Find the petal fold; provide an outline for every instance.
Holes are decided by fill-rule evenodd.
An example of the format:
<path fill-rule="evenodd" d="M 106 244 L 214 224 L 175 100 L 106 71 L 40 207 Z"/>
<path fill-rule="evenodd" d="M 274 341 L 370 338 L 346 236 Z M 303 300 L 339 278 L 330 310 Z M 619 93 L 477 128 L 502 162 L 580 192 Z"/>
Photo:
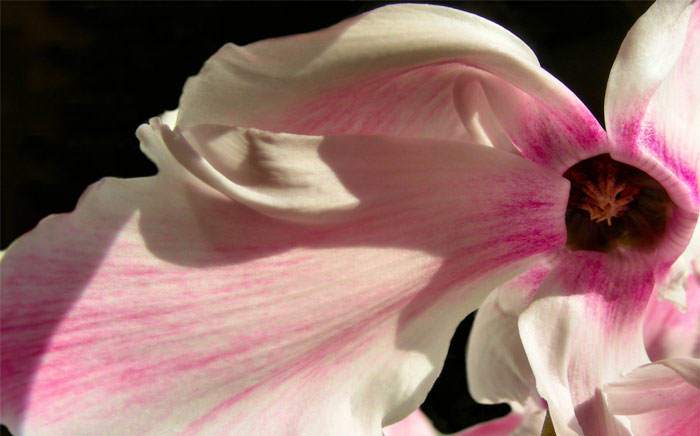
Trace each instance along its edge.
<path fill-rule="evenodd" d="M 471 396 L 477 401 L 485 404 L 508 403 L 513 410 L 508 416 L 469 428 L 461 435 L 493 435 L 540 436 L 546 413 L 546 404 L 536 390 L 536 381 L 522 343 L 518 327 L 519 316 L 526 309 L 536 296 L 538 289 L 551 270 L 551 266 L 547 258 L 532 262 L 537 265 L 492 292 L 478 310 L 468 343 L 467 358 L 467 371 Z"/>
<path fill-rule="evenodd" d="M 166 172 L 174 177 L 196 178 L 225 195 L 267 215 L 298 222 L 317 223 L 348 220 L 385 207 L 388 202 L 418 198 L 429 203 L 445 202 L 435 192 L 447 192 L 459 188 L 460 183 L 469 183 L 470 195 L 506 199 L 507 208 L 537 209 L 537 202 L 530 203 L 521 201 L 509 205 L 510 191 L 519 183 L 530 186 L 541 182 L 528 178 L 556 180 L 556 186 L 546 189 L 538 196 L 546 199 L 545 203 L 563 205 L 567 183 L 554 172 L 533 165 L 518 157 L 486 147 L 445 140 L 358 135 L 314 136 L 267 132 L 256 129 L 234 128 L 217 125 L 200 125 L 188 129 L 172 131 L 154 120 L 150 126 L 139 128 L 140 137 L 147 143 L 146 152 Z M 477 177 L 488 172 L 499 180 L 502 194 Z M 525 170 L 508 175 L 507 165 L 515 163 L 539 175 L 529 175 Z M 561 222 L 556 229 L 564 229 Z M 505 177 L 513 177 L 509 183 Z"/>
<path fill-rule="evenodd" d="M 467 371 L 471 396 L 477 401 L 485 404 L 506 403 L 523 405 L 532 400 L 536 401 L 540 399 L 535 389 L 535 378 L 530 367 L 518 330 L 518 318 L 533 300 L 540 285 L 549 273 L 549 266 L 543 260 L 540 266 L 530 269 L 492 292 L 479 308 L 469 339 L 467 353 Z"/>

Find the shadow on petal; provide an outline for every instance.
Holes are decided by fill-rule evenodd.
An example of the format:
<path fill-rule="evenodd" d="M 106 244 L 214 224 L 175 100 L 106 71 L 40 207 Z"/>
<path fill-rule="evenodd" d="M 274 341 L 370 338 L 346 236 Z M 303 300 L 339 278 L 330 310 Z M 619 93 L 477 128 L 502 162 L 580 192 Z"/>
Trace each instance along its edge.
<path fill-rule="evenodd" d="M 95 210 L 51 216 L 45 219 L 31 232 L 20 239 L 9 247 L 11 255 L 2 260 L 2 304 L 0 317 L 2 334 L 2 399 L 3 417 L 8 410 L 21 422 L 35 371 L 52 339 L 54 331 L 84 290 L 101 264 L 113 241 L 129 218 L 137 212 L 137 205 L 120 202 L 110 202 L 108 198 L 102 198 L 99 202 L 103 209 L 97 211 L 98 216 L 89 216 Z M 78 210 L 81 203 L 91 203 L 90 197 L 98 197 L 107 184 L 121 183 L 104 179 L 88 188 L 79 201 Z M 31 267 L 21 275 L 15 277 L 7 272 L 23 262 Z M 28 282 L 32 283 L 32 289 L 23 287 Z M 85 232 L 85 225 L 90 226 L 90 230 Z"/>

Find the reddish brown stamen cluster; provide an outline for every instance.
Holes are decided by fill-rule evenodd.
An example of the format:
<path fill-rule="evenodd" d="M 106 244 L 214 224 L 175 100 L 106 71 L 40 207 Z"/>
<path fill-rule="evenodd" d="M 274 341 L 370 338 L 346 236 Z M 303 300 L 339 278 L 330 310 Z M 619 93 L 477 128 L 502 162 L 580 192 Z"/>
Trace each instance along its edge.
<path fill-rule="evenodd" d="M 596 180 L 588 180 L 587 176 L 580 170 L 572 168 L 571 178 L 580 184 L 580 189 L 585 195 L 576 202 L 576 206 L 589 213 L 591 219 L 597 223 L 606 222 L 608 226 L 612 226 L 612 219 L 623 214 L 639 192 L 639 188 L 626 182 L 619 177 L 618 167 L 610 161 L 598 161 L 594 165 L 597 171 Z"/>
<path fill-rule="evenodd" d="M 566 214 L 567 236 L 567 246 L 574 250 L 610 251 L 619 246 L 642 249 L 655 246 L 665 232 L 666 223 L 674 206 L 663 187 L 646 173 L 629 165 L 614 160 L 606 154 L 581 161 L 567 170 L 564 175 L 571 183 L 571 190 Z"/>

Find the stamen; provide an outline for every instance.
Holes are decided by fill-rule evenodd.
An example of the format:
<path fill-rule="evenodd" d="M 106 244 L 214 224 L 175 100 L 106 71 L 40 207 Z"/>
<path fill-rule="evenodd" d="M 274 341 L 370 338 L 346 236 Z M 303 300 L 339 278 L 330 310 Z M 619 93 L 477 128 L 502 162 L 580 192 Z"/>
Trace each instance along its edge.
<path fill-rule="evenodd" d="M 661 185 L 645 173 L 629 165 L 614 160 L 606 154 L 581 161 L 565 172 L 564 176 L 571 181 L 571 191 L 566 215 L 567 233 L 567 244 L 571 249 L 580 250 L 609 251 L 620 245 L 642 248 L 654 245 L 663 236 L 667 219 L 674 205 Z"/>
<path fill-rule="evenodd" d="M 612 225 L 612 218 L 618 217 L 627 210 L 628 206 L 635 198 L 639 191 L 639 188 L 629 185 L 623 181 L 617 180 L 615 168 L 607 165 L 598 176 L 597 183 L 589 180 L 582 181 L 581 190 L 587 195 L 575 205 L 589 213 L 590 219 L 598 223 L 605 221 L 609 227 Z"/>

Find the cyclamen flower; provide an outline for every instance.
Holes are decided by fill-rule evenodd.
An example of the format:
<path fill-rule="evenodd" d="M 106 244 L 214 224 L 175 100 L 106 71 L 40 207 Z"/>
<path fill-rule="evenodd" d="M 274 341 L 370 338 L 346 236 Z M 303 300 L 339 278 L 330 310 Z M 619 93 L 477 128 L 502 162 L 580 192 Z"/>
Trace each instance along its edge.
<path fill-rule="evenodd" d="M 178 111 L 138 128 L 142 149 L 160 168 L 157 177 L 104 180 L 86 191 L 73 214 L 50 217 L 11 246 L 2 262 L 2 420 L 14 432 L 26 434 L 375 434 L 418 407 L 440 370 L 452 332 L 461 319 L 479 306 L 490 291 L 544 262 L 552 266 L 528 309 L 528 358 L 539 381 L 538 394 L 547 401 L 557 434 L 603 430 L 596 388 L 647 362 L 639 324 L 654 283 L 663 279 L 688 242 L 698 217 L 698 98 L 698 5 L 672 2 L 652 6 L 625 41 L 610 77 L 606 99 L 607 134 L 578 99 L 540 66 L 530 48 L 504 29 L 479 17 L 442 7 L 418 5 L 387 6 L 316 33 L 221 48 L 185 86 Z"/>

